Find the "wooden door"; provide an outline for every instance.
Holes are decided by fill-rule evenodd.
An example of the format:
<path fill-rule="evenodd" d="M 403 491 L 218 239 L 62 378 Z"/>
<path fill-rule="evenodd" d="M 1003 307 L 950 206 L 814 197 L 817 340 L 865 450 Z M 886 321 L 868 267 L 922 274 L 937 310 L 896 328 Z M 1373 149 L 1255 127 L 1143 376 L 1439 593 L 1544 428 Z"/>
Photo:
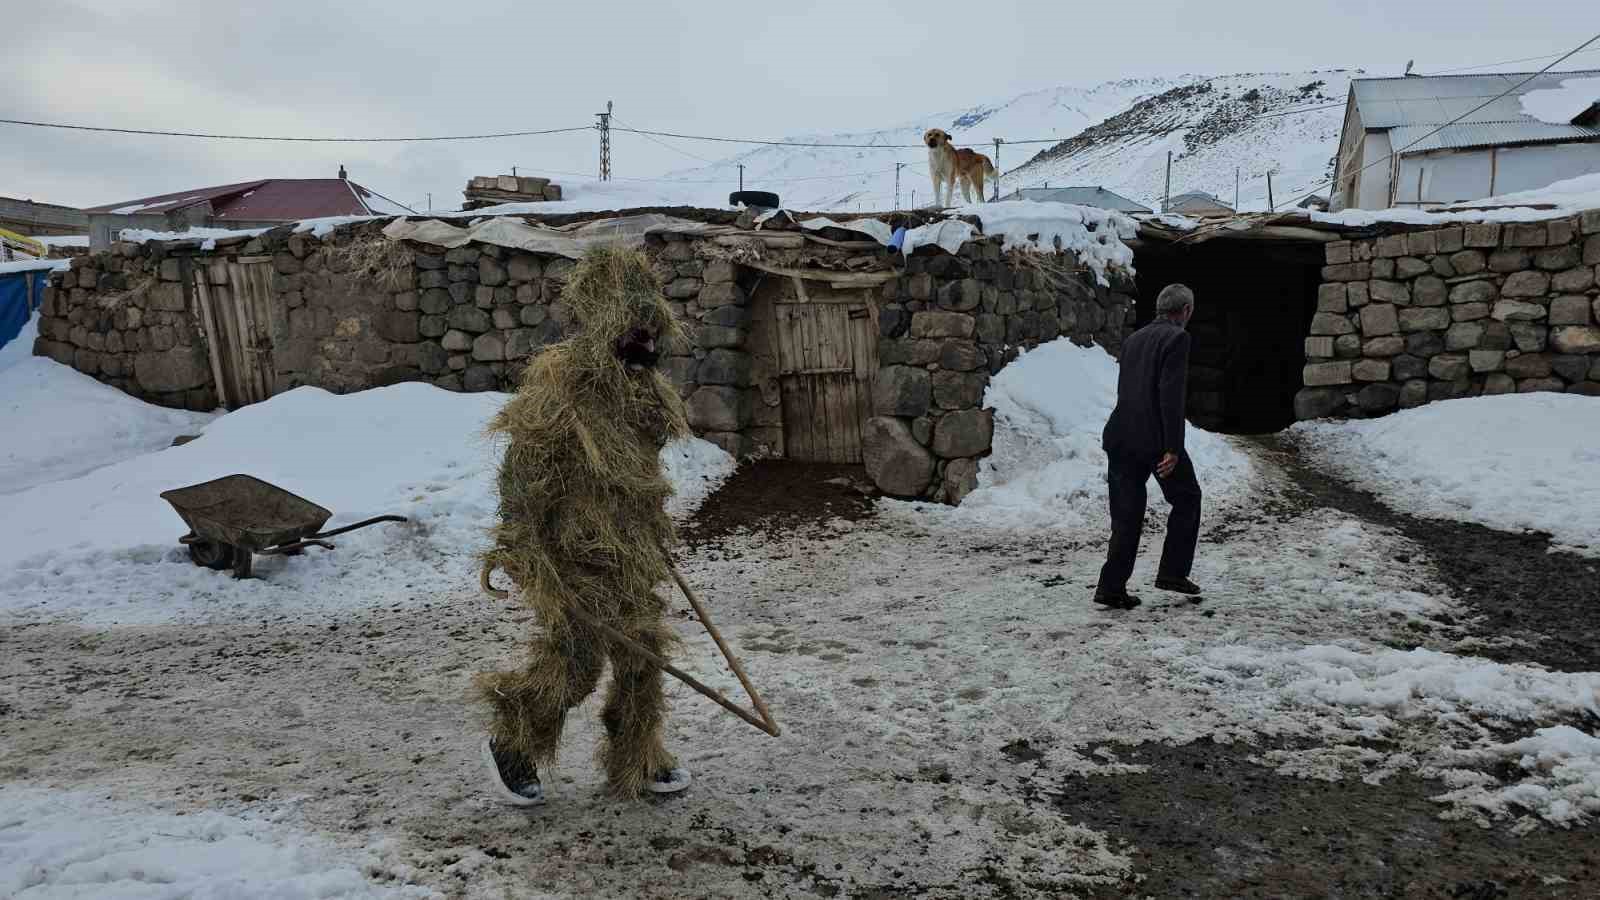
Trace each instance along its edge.
<path fill-rule="evenodd" d="M 786 298 L 775 303 L 777 358 L 783 420 L 784 454 L 790 459 L 854 464 L 862 461 L 861 440 L 863 422 L 871 415 L 871 392 L 877 369 L 876 329 L 868 300 L 862 291 L 833 293 L 824 288 L 808 290 L 798 285 L 799 298 Z"/>
<path fill-rule="evenodd" d="M 207 335 L 213 373 L 221 403 L 231 410 L 268 399 L 275 389 L 276 374 L 272 353 L 273 316 L 270 261 L 262 257 L 244 257 L 236 262 L 213 261 L 209 266 L 196 266 L 194 272 L 195 295 L 200 318 Z"/>

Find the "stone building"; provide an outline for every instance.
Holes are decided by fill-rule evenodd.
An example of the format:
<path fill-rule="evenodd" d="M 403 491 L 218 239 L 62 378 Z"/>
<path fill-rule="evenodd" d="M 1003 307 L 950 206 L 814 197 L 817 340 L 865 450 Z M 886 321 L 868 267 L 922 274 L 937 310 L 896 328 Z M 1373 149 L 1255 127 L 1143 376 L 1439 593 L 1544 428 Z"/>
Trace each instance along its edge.
<path fill-rule="evenodd" d="M 926 225 L 931 213 L 799 220 L 784 212 L 758 223 L 750 212 L 674 210 L 672 215 L 645 212 L 496 217 L 448 221 L 399 218 L 346 224 L 321 234 L 296 225 L 215 240 L 126 242 L 73 260 L 45 295 L 36 351 L 152 402 L 195 409 L 234 408 L 307 384 L 343 393 L 405 381 L 426 381 L 453 391 L 509 390 L 530 358 L 573 327 L 561 290 L 582 248 L 596 241 L 632 243 L 650 254 L 687 337 L 664 349 L 662 367 L 684 396 L 694 430 L 737 455 L 862 463 L 885 493 L 958 502 L 975 485 L 978 460 L 989 452 L 994 424 L 981 402 L 990 377 L 1027 348 L 1060 336 L 1115 352 L 1132 317 L 1134 287 L 1126 272 L 1110 271 L 1104 281 L 1071 251 L 1004 251 L 1002 238 L 977 231 L 953 249 L 920 245 L 909 257 L 884 244 L 890 229 Z"/>
<path fill-rule="evenodd" d="M 1357 226 L 1310 220 L 1304 213 L 1243 217 L 1185 232 L 1144 221 L 1135 247 L 1140 322 L 1148 319 L 1155 292 L 1168 281 L 1183 281 L 1195 288 L 1199 302 L 1194 322 L 1189 404 L 1191 419 L 1211 429 L 1248 433 L 1269 432 L 1306 418 L 1375 416 L 1437 400 L 1510 392 L 1553 391 L 1600 396 L 1600 210 L 1568 215 L 1527 210 L 1524 216 L 1548 215 L 1542 222 L 1444 221 L 1433 225 L 1386 221 Z M 1453 219 L 1490 217 L 1480 213 L 1454 214 Z"/>

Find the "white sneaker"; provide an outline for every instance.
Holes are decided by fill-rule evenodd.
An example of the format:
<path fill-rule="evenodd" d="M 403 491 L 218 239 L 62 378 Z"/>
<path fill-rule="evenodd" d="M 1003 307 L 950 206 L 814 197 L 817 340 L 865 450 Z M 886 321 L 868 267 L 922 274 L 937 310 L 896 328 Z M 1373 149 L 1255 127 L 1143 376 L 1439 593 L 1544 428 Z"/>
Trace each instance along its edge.
<path fill-rule="evenodd" d="M 500 801 L 511 805 L 527 807 L 541 805 L 545 802 L 543 789 L 535 766 L 508 752 L 497 751 L 491 738 L 485 737 L 481 746 L 482 757 L 490 775 L 490 792 Z"/>
<path fill-rule="evenodd" d="M 680 766 L 660 771 L 647 788 L 653 793 L 660 794 L 668 794 L 680 792 L 688 787 L 692 779 L 690 773 L 686 768 Z"/>

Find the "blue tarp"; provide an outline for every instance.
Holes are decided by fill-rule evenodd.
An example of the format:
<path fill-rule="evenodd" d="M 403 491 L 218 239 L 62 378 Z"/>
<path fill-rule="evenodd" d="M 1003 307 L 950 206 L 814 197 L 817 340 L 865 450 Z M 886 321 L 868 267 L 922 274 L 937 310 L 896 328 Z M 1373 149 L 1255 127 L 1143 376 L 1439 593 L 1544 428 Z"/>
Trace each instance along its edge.
<path fill-rule="evenodd" d="M 41 303 L 44 289 L 50 272 L 46 269 L 38 270 L 0 273 L 0 347 L 4 346 L 16 337 L 29 320 L 33 312 Z"/>

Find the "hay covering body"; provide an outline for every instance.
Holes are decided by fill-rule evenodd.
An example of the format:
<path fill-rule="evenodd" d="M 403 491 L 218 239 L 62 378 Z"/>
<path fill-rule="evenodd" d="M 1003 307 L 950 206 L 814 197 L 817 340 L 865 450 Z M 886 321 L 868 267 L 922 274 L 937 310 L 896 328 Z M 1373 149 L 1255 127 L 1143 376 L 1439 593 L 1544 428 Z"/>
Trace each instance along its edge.
<path fill-rule="evenodd" d="M 518 391 L 491 423 L 491 430 L 508 439 L 498 478 L 500 520 L 484 565 L 501 570 L 516 583 L 522 601 L 535 610 L 541 627 L 534 637 L 527 668 L 482 677 L 483 696 L 494 709 L 496 740 L 540 764 L 554 760 L 566 712 L 595 689 L 608 656 L 613 664 L 613 682 L 602 716 L 609 737 L 601 755 L 615 792 L 636 795 L 659 769 L 673 765 L 660 740 L 665 707 L 660 671 L 569 613 L 576 606 L 661 653 L 674 639 L 661 620 L 665 605 L 655 588 L 669 577 L 665 553 L 676 537 L 663 503 L 672 491 L 659 466 L 659 450 L 667 441 L 688 433 L 683 407 L 674 388 L 654 369 L 631 373 L 615 355 L 614 340 L 634 327 L 650 328 L 660 342 L 675 337 L 676 325 L 646 258 L 636 251 L 605 248 L 591 251 L 573 272 L 564 293 L 580 332 L 539 354 L 525 371 Z"/>

